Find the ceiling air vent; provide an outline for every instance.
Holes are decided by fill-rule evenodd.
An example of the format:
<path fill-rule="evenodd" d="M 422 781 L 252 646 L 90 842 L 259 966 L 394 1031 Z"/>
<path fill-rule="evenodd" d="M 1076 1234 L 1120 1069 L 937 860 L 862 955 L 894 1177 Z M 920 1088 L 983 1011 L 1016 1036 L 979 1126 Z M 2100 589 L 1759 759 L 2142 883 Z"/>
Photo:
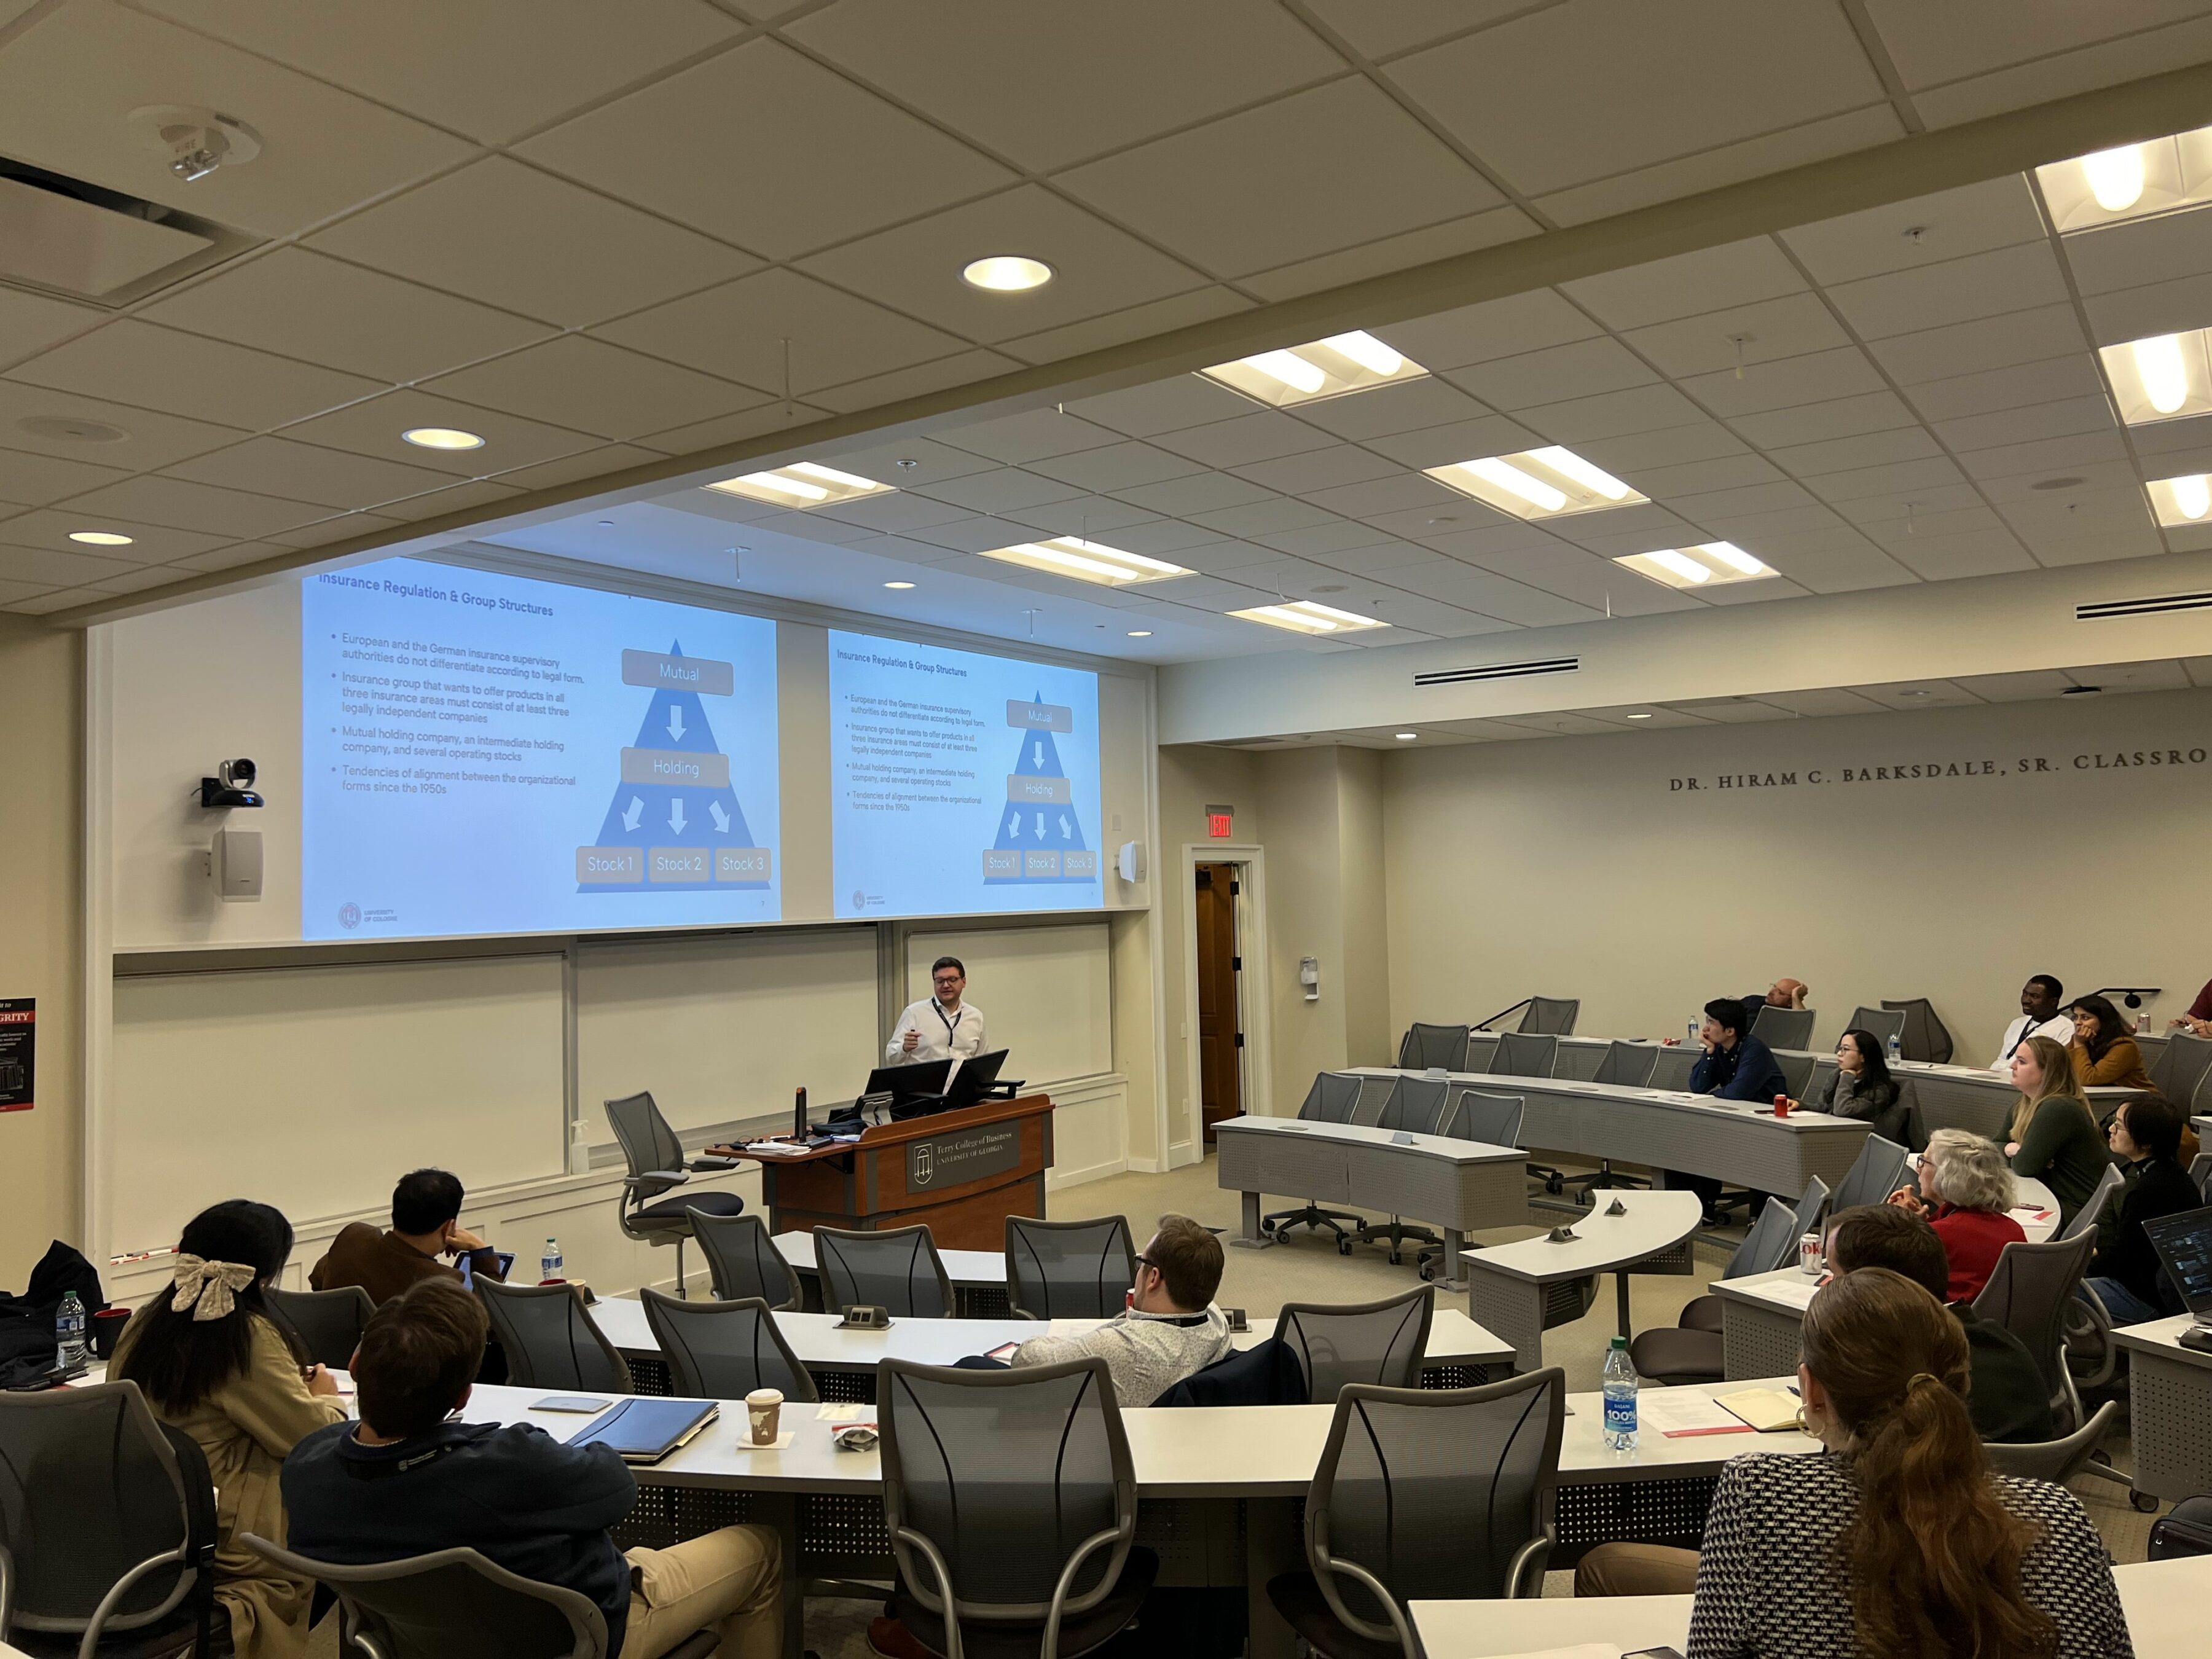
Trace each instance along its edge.
<path fill-rule="evenodd" d="M 174 210 L 0 156 L 0 280 L 112 307 L 126 304 L 249 246 L 252 239 Z"/>
<path fill-rule="evenodd" d="M 2200 592 L 2079 605 L 2074 610 L 2076 621 L 2097 620 L 2212 609 L 2212 592 Z"/>
<path fill-rule="evenodd" d="M 1412 678 L 1416 688 L 1448 685 L 1569 673 L 1579 672 L 1580 657 L 1567 657 L 1527 660 L 1415 673 Z"/>

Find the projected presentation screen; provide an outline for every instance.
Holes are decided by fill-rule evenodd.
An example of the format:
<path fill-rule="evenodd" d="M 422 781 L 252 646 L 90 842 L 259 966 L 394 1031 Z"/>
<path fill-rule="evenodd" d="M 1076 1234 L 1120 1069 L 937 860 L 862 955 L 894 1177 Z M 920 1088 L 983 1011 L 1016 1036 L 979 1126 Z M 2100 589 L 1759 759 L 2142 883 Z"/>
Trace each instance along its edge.
<path fill-rule="evenodd" d="M 1087 672 L 834 631 L 829 633 L 834 894 L 838 917 L 1035 911 L 1102 906 L 1097 676 Z"/>
<path fill-rule="evenodd" d="M 302 582 L 302 933 L 307 939 L 549 932 L 769 921 L 781 917 L 775 631 L 769 620 L 400 558 L 316 576 Z"/>

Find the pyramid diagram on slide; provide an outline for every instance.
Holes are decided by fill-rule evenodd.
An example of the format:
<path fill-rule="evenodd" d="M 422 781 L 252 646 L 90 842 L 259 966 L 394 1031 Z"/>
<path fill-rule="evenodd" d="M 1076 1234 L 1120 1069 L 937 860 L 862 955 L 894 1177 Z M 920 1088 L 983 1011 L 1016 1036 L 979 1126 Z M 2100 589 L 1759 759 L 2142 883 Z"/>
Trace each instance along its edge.
<path fill-rule="evenodd" d="M 653 691 L 633 746 L 620 750 L 618 780 L 595 843 L 577 850 L 576 878 L 580 892 L 663 890 L 692 886 L 760 890 L 770 886 L 770 850 L 757 846 L 730 781 L 729 757 L 717 744 L 703 699 L 734 696 L 734 667 L 730 662 L 684 656 L 679 641 L 665 653 L 624 648 L 622 653 L 622 683 Z"/>
<path fill-rule="evenodd" d="M 1094 884 L 1098 880 L 1097 853 L 1086 848 L 1072 796 L 1072 787 L 1060 762 L 1054 735 L 1073 732 L 1073 710 L 1069 707 L 1044 704 L 1040 696 L 1029 702 L 1009 700 L 1006 704 L 1007 725 L 1020 733 L 1015 769 L 1007 777 L 1006 806 L 1000 811 L 994 845 L 984 853 L 986 885 Z"/>

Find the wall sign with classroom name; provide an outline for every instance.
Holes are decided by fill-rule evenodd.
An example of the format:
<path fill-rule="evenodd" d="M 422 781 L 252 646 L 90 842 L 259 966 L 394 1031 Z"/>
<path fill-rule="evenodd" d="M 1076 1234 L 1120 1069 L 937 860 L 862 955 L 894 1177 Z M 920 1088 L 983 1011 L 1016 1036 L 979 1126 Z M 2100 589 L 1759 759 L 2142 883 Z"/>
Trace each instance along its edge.
<path fill-rule="evenodd" d="M 1698 775 L 1676 775 L 1667 781 L 1669 793 L 1929 781 L 1954 779 L 2065 775 L 2078 773 L 2107 773 L 2139 769 L 2185 769 L 2208 765 L 2208 748 L 2196 746 L 2087 750 L 2061 757 L 1926 757 L 1917 760 L 1895 759 L 1863 763 Z"/>
<path fill-rule="evenodd" d="M 34 1104 L 35 1060 L 35 998 L 0 999 L 0 1112 L 29 1110 Z"/>

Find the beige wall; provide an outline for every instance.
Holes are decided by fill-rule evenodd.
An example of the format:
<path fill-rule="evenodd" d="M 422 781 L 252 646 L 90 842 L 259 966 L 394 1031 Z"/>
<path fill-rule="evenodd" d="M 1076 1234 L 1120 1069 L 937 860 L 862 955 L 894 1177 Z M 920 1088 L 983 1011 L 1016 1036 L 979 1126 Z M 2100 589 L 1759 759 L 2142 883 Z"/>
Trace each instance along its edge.
<path fill-rule="evenodd" d="M 37 1104 L 33 1110 L 0 1115 L 0 1285 L 20 1290 L 33 1262 L 52 1237 L 80 1243 L 81 1036 L 82 968 L 82 635 L 51 630 L 29 619 L 0 615 L 0 840 L 8 872 L 4 921 L 0 920 L 0 996 L 37 998 Z"/>
<path fill-rule="evenodd" d="M 2028 973 L 2054 972 L 2075 992 L 2129 983 L 2166 987 L 2153 1012 L 2161 1027 L 2212 974 L 2212 691 L 2187 691 L 1432 749 L 1386 757 L 1391 1024 L 1479 1018 L 1530 992 L 1583 997 L 1580 1030 L 1601 1036 L 1677 1036 L 1702 1001 L 1795 975 L 1810 982 L 1825 1044 L 1856 1003 L 1924 994 L 1959 1038 L 1961 1059 L 1987 1062 Z M 1917 766 L 1961 775 L 1844 783 L 1842 769 Z M 2097 753 L 2181 752 L 2179 765 L 2096 768 Z M 1773 775 L 1775 787 L 1717 788 L 1721 775 Z"/>

